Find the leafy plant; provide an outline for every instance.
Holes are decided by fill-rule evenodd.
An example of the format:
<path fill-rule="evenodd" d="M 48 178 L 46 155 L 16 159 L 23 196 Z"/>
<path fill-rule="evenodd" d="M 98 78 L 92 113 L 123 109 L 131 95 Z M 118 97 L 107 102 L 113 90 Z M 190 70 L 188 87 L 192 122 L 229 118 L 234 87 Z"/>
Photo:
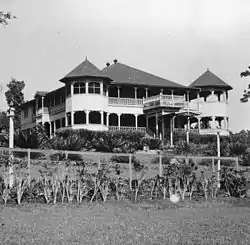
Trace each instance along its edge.
<path fill-rule="evenodd" d="M 21 200 L 24 193 L 28 186 L 28 175 L 27 170 L 23 168 L 19 168 L 14 171 L 15 177 L 15 181 L 14 188 L 16 192 L 17 196 L 17 201 L 19 206 L 21 204 Z"/>
<path fill-rule="evenodd" d="M 175 145 L 174 152 L 175 154 L 180 155 L 187 155 L 194 154 L 196 149 L 196 145 L 192 143 L 188 143 L 185 141 L 180 141 Z"/>
<path fill-rule="evenodd" d="M 244 174 L 246 171 L 247 170 L 242 170 L 238 171 L 232 168 L 223 167 L 221 170 L 220 174 L 221 182 L 221 189 L 225 189 L 229 196 L 238 197 L 239 197 L 245 194 L 246 190 L 247 180 Z"/>
<path fill-rule="evenodd" d="M 111 179 L 107 176 L 110 171 L 107 166 L 108 165 L 102 164 L 100 169 L 98 169 L 98 172 L 94 174 L 91 175 L 94 186 L 93 194 L 91 198 L 91 202 L 96 198 L 97 200 L 97 194 L 100 193 L 104 202 L 106 201 L 108 196 L 110 193 L 109 184 L 110 186 Z"/>
<path fill-rule="evenodd" d="M 122 149 L 125 145 L 126 143 L 122 137 L 117 137 L 117 135 L 112 132 L 101 132 L 96 135 L 96 136 L 93 143 L 94 147 L 97 151 L 104 152 L 116 152 L 118 149 Z"/>

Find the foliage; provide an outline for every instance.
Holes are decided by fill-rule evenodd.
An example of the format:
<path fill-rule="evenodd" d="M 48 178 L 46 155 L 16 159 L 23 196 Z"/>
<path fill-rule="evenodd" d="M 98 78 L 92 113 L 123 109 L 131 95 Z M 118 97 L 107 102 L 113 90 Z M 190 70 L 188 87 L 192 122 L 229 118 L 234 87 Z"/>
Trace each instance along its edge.
<path fill-rule="evenodd" d="M 9 122 L 8 117 L 6 112 L 0 112 L 0 133 L 4 131 L 7 132 L 8 132 L 9 126 Z"/>
<path fill-rule="evenodd" d="M 25 130 L 16 129 L 14 137 L 15 146 L 20 148 L 33 149 L 46 148 L 49 140 L 45 130 L 41 125 L 36 125 L 35 127 Z"/>
<path fill-rule="evenodd" d="M 221 188 L 225 190 L 229 196 L 238 197 L 242 196 L 242 195 L 246 194 L 246 189 L 247 191 L 246 184 L 247 186 L 247 181 L 244 175 L 244 174 L 246 171 L 247 170 L 242 170 L 238 171 L 232 168 L 223 167 L 221 170 Z"/>
<path fill-rule="evenodd" d="M 14 115 L 15 113 L 14 120 L 14 127 L 16 128 L 20 128 L 21 118 L 21 108 L 24 103 L 24 98 L 23 89 L 25 88 L 25 84 L 24 81 L 19 81 L 13 78 L 12 78 L 10 82 L 7 85 L 8 90 L 5 93 L 6 99 L 8 106 L 11 106 L 12 102 L 13 104 L 12 106 L 15 110 Z"/>
<path fill-rule="evenodd" d="M 244 103 L 248 102 L 249 96 L 250 98 L 250 93 L 249 91 L 250 85 L 248 85 L 248 89 L 244 90 L 244 92 L 241 98 L 240 97 L 240 102 Z M 241 78 L 244 77 L 246 77 L 250 75 L 250 70 L 249 72 L 250 67 L 250 65 L 247 70 L 243 72 L 240 73 Z"/>
<path fill-rule="evenodd" d="M 13 16 L 12 13 L 8 12 L 6 12 L 0 11 L 0 24 L 4 26 L 8 25 L 10 19 L 11 20 L 16 18 L 16 16 Z"/>
<path fill-rule="evenodd" d="M 93 132 L 85 130 L 72 130 L 66 129 L 68 130 L 60 130 L 56 132 L 56 136 L 51 139 L 50 142 L 51 148 L 56 150 L 77 151 L 84 151 L 92 149 L 93 145 L 92 146 L 93 136 L 94 138 Z"/>
<path fill-rule="evenodd" d="M 174 152 L 175 154 L 180 155 L 188 155 L 193 154 L 193 155 L 195 154 L 196 146 L 196 145 L 192 143 L 188 143 L 185 141 L 180 141 L 175 145 Z"/>
<path fill-rule="evenodd" d="M 118 163 L 129 163 L 129 155 L 115 155 L 111 157 L 111 162 Z M 137 161 L 135 156 L 133 155 L 131 160 L 133 164 L 134 163 Z"/>
<path fill-rule="evenodd" d="M 111 132 L 99 132 L 94 139 L 93 145 L 96 150 L 96 151 L 103 152 L 118 152 L 125 147 L 126 141 L 119 135 L 115 133 Z"/>

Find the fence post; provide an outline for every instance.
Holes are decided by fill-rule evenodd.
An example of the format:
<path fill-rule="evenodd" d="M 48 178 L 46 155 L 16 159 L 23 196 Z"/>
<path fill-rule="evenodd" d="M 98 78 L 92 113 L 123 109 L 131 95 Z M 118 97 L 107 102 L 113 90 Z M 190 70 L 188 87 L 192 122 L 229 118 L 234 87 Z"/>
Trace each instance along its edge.
<path fill-rule="evenodd" d="M 239 158 L 237 156 L 235 160 L 236 165 L 236 169 L 238 172 L 239 168 Z"/>
<path fill-rule="evenodd" d="M 220 160 L 218 157 L 217 166 L 217 174 L 218 188 L 220 188 L 220 171 L 221 169 Z"/>
<path fill-rule="evenodd" d="M 101 154 L 102 153 L 98 152 L 98 171 L 101 167 Z"/>
<path fill-rule="evenodd" d="M 160 154 L 159 157 L 159 176 L 162 177 L 162 154 Z"/>
<path fill-rule="evenodd" d="M 215 170 L 215 162 L 213 157 L 212 159 L 212 171 L 214 174 Z"/>
<path fill-rule="evenodd" d="M 28 149 L 28 153 L 27 151 L 28 155 L 27 169 L 28 173 L 28 186 L 30 187 L 31 178 L 31 174 L 30 159 L 30 149 Z"/>
<path fill-rule="evenodd" d="M 129 154 L 129 180 L 130 190 L 132 190 L 132 154 Z"/>

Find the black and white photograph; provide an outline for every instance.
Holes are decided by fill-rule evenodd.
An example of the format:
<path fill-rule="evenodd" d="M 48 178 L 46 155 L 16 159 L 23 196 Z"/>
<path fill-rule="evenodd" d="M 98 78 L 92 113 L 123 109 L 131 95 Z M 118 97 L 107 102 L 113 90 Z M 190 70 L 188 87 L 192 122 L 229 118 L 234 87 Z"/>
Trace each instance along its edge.
<path fill-rule="evenodd" d="M 250 245 L 250 0 L 0 0 L 0 245 L 192 245 Z"/>

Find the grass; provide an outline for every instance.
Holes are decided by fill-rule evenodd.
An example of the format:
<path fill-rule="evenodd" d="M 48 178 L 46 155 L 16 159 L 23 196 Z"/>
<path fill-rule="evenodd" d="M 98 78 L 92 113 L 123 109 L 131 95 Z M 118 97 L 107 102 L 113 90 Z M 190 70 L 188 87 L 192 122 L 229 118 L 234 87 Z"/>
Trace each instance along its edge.
<path fill-rule="evenodd" d="M 27 245 L 34 244 L 108 244 L 112 245 L 125 244 L 236 244 L 250 244 L 249 229 L 250 231 L 250 200 L 243 200 L 231 199 L 230 201 L 221 199 L 217 201 L 212 200 L 208 201 L 194 202 L 182 202 L 177 205 L 171 204 L 168 200 L 156 201 L 151 201 L 135 204 L 124 201 L 118 203 L 114 201 L 110 201 L 106 203 L 95 203 L 91 204 L 85 203 L 81 205 L 66 205 L 24 204 L 19 207 L 10 205 L 1 208 L 0 215 L 0 236 L 1 244 L 23 244 Z"/>

